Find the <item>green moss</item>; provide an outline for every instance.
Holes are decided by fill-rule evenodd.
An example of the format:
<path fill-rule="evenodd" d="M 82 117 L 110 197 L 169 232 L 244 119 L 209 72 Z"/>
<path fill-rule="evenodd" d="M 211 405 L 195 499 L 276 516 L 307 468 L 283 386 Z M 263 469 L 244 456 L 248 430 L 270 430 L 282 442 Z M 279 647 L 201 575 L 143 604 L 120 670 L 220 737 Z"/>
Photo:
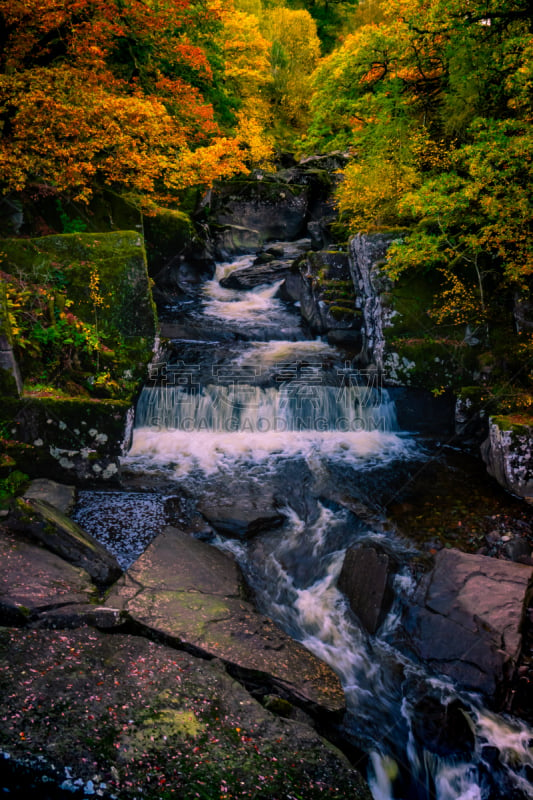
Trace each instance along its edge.
<path fill-rule="evenodd" d="M 33 239 L 7 239 L 0 242 L 0 249 L 5 255 L 3 268 L 34 283 L 58 285 L 72 303 L 69 310 L 86 323 L 96 326 L 108 349 L 108 360 L 114 365 L 107 384 L 115 383 L 124 375 L 130 376 L 134 381 L 140 379 L 150 358 L 157 325 L 155 305 L 152 297 L 143 240 L 139 234 L 130 230 L 117 233 L 52 235 Z M 93 276 L 98 278 L 102 302 L 96 310 L 90 287 Z M 32 358 L 21 365 L 26 375 L 32 375 Z"/>
<path fill-rule="evenodd" d="M 449 388 L 459 388 L 464 380 L 470 377 L 476 363 L 475 353 L 464 342 L 446 338 L 421 337 L 421 338 L 397 339 L 388 343 L 387 368 L 396 372 L 394 377 L 410 385 L 426 388 L 436 393 L 440 393 Z"/>
<path fill-rule="evenodd" d="M 510 415 L 504 415 L 490 416 L 491 423 L 495 424 L 502 431 L 508 431 L 520 436 L 524 436 L 531 437 L 533 434 L 533 416 L 522 414 L 512 414 Z"/>

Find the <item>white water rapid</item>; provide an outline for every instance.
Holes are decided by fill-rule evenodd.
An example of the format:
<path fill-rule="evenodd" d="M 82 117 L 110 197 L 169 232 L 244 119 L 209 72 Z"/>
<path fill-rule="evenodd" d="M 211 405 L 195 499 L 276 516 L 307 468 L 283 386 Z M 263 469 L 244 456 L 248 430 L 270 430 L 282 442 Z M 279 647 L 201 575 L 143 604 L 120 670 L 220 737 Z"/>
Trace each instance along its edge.
<path fill-rule="evenodd" d="M 244 344 L 224 357 L 213 340 L 210 380 L 204 381 L 205 365 L 197 364 L 184 341 L 178 368 L 168 368 L 164 380 L 145 386 L 138 403 L 132 445 L 123 466 L 135 473 L 157 473 L 180 481 L 197 497 L 223 480 L 270 488 L 284 499 L 285 525 L 246 541 L 218 538 L 213 543 L 237 557 L 265 613 L 336 670 L 342 681 L 349 708 L 340 733 L 353 745 L 367 754 L 369 784 L 375 800 L 488 800 L 533 798 L 530 780 L 533 774 L 532 733 L 519 721 L 488 712 L 477 697 L 457 692 L 451 682 L 436 679 L 394 648 L 390 637 L 398 623 L 400 603 L 408 601 L 414 585 L 406 568 L 396 575 L 397 600 L 377 635 L 369 636 L 359 625 L 336 585 L 346 550 L 356 543 L 385 538 L 400 559 L 413 546 L 394 539 L 379 522 L 379 507 L 421 454 L 412 438 L 398 430 L 394 404 L 375 376 L 353 370 L 336 350 L 320 340 L 305 340 L 295 311 L 277 299 L 278 283 L 245 292 L 223 289 L 218 281 L 231 270 L 249 265 L 253 260 L 247 256 L 219 266 L 215 279 L 206 284 L 203 297 L 204 341 L 209 349 L 211 324 L 237 323 L 246 334 Z M 437 755 L 417 737 L 412 713 L 416 703 L 429 694 L 445 707 L 459 698 L 476 743 L 468 754 L 460 751 Z M 374 516 L 345 507 L 335 500 L 347 491 L 361 498 L 360 508 L 376 507 Z"/>

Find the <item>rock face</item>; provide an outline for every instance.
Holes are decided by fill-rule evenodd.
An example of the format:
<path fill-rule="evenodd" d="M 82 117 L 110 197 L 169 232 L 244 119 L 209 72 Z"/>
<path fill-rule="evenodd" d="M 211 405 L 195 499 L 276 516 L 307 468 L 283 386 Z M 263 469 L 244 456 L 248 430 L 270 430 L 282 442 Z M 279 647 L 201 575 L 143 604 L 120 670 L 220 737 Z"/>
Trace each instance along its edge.
<path fill-rule="evenodd" d="M 350 606 L 366 630 L 371 634 L 375 633 L 391 606 L 393 598 L 391 582 L 395 565 L 390 556 L 377 546 L 367 545 L 363 545 L 355 547 L 348 548 L 338 580 L 338 587 L 349 599 Z"/>
<path fill-rule="evenodd" d="M 393 241 L 399 238 L 399 234 L 378 233 L 374 234 L 359 234 L 350 240 L 349 253 L 349 267 L 355 289 L 358 296 L 363 318 L 363 349 L 360 357 L 363 363 L 375 365 L 379 371 L 383 368 L 385 341 L 383 330 L 387 323 L 387 311 L 384 305 L 382 296 L 389 288 L 388 282 L 380 268 Z"/>
<path fill-rule="evenodd" d="M 359 332 L 361 325 L 361 317 L 356 305 L 356 300 L 350 275 L 347 253 L 332 250 L 309 253 L 296 264 L 281 288 L 281 293 L 284 298 L 299 303 L 302 317 L 312 331 L 319 334 L 337 331 Z"/>
<path fill-rule="evenodd" d="M 492 696 L 497 695 L 511 674 L 519 655 L 521 644 L 521 627 L 525 604 L 533 575 L 532 567 L 477 555 L 467 554 L 454 550 L 442 550 L 437 555 L 434 569 L 424 577 L 415 596 L 415 605 L 407 611 L 406 628 L 411 646 L 417 655 L 437 671 L 450 677 L 466 688 Z"/>
<path fill-rule="evenodd" d="M 490 418 L 489 425 L 489 435 L 481 447 L 481 454 L 489 473 L 506 489 L 516 495 L 526 498 L 533 498 L 533 429 L 528 425 L 514 425 L 506 417 Z"/>
<path fill-rule="evenodd" d="M 12 332 L 8 312 L 6 287 L 2 283 L 0 286 L 0 394 L 11 396 L 18 396 L 22 390 L 22 382 L 20 373 L 17 362 L 14 355 L 12 344 Z"/>
<path fill-rule="evenodd" d="M 168 528 L 156 538 L 142 556 L 114 587 L 106 603 L 107 608 L 120 609 L 130 619 L 144 628 L 191 651 L 221 659 L 235 675 L 258 686 L 272 686 L 282 696 L 307 708 L 339 715 L 344 710 L 344 696 L 339 680 L 330 668 L 285 634 L 269 619 L 257 613 L 251 604 L 243 598 L 243 583 L 236 563 L 220 551 L 173 528 Z"/>
<path fill-rule="evenodd" d="M 267 241 L 296 239 L 305 234 L 309 195 L 309 189 L 303 185 L 290 184 L 274 179 L 265 178 L 261 180 L 239 180 L 220 185 L 212 194 L 210 204 L 211 219 L 221 228 L 215 234 L 220 254 L 224 257 L 239 252 L 245 252 L 249 249 L 258 249 Z M 224 231 L 226 225 L 233 231 L 235 220 L 239 221 L 240 234 L 236 243 L 240 248 L 232 252 L 223 249 L 222 244 L 227 248 L 230 243 Z"/>

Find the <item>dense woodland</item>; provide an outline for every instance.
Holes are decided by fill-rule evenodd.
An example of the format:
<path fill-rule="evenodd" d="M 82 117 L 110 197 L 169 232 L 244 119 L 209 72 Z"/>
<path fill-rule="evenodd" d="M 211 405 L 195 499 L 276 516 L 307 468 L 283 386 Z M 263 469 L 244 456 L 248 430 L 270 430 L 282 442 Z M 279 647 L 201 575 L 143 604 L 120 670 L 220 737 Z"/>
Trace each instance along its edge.
<path fill-rule="evenodd" d="M 409 232 L 393 249 L 388 267 L 393 278 L 412 273 L 433 277 L 441 288 L 428 316 L 444 336 L 455 337 L 459 328 L 483 343 L 492 378 L 518 376 L 524 410 L 530 403 L 532 328 L 527 325 L 533 264 L 531 177 L 533 172 L 533 9 L 526 0 L 223 0 L 0 0 L 0 193 L 13 206 L 31 197 L 49 197 L 57 204 L 65 232 L 83 231 L 83 209 L 107 186 L 149 214 L 157 207 L 181 208 L 190 189 L 264 168 L 274 170 L 282 155 L 302 156 L 340 150 L 352 155 L 337 192 L 339 239 L 361 231 L 401 228 Z M 4 274 L 16 346 L 40 359 L 43 348 L 55 346 L 56 366 L 66 359 L 99 360 L 106 352 L 98 328 L 98 310 L 105 299 L 96 271 L 89 290 L 95 320 L 83 322 L 70 312 L 68 296 L 61 284 L 32 286 L 19 277 Z M 63 210 L 79 208 L 79 218 Z"/>

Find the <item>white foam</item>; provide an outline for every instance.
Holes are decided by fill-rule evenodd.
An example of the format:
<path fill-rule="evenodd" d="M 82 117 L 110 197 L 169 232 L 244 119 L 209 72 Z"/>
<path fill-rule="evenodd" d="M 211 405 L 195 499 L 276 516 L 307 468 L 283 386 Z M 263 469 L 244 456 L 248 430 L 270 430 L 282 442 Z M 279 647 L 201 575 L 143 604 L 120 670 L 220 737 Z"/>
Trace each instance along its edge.
<path fill-rule="evenodd" d="M 314 461 L 332 460 L 361 468 L 408 456 L 412 451 L 412 442 L 397 435 L 376 430 L 341 433 L 334 431 L 291 431 L 252 433 L 246 431 L 228 432 L 168 430 L 160 431 L 149 426 L 134 429 L 132 445 L 128 455 L 122 461 L 131 466 L 167 469 L 177 476 L 185 475 L 194 469 L 199 469 L 208 474 L 234 466 L 238 462 L 252 461 L 256 464 L 267 462 L 278 457 L 302 457 L 312 466 Z"/>

